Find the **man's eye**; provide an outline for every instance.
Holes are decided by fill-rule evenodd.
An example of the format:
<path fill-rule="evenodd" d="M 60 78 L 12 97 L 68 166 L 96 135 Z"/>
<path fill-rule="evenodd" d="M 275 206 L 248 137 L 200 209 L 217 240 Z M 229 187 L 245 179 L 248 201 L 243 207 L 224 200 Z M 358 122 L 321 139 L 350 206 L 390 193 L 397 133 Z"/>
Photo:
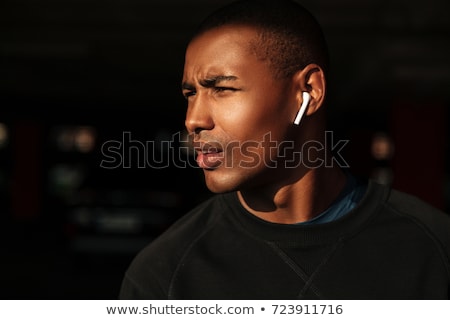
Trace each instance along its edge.
<path fill-rule="evenodd" d="M 187 99 L 192 96 L 194 96 L 196 93 L 196 91 L 185 91 L 183 94 L 186 99 Z"/>
<path fill-rule="evenodd" d="M 214 87 L 213 90 L 214 88 L 214 92 L 219 92 L 217 93 L 228 91 L 236 91 L 236 89 L 231 87 Z"/>

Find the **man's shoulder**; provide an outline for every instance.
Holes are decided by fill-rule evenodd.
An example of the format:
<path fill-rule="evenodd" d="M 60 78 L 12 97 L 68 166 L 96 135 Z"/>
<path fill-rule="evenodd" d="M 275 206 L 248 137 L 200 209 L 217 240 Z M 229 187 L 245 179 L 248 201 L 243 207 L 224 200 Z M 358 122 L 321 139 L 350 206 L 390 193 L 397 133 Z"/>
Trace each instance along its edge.
<path fill-rule="evenodd" d="M 224 195 L 214 195 L 196 206 L 180 218 L 161 234 L 140 251 L 134 260 L 133 265 L 147 265 L 150 261 L 153 265 L 155 257 L 162 263 L 176 264 L 192 244 L 197 241 L 215 225 L 217 221 L 221 219 L 226 208 L 224 205 Z"/>
<path fill-rule="evenodd" d="M 202 236 L 212 229 L 216 223 L 223 215 L 225 209 L 223 195 L 215 195 L 201 203 L 184 215 L 158 237 L 152 241 L 136 255 L 127 270 L 122 286 L 121 293 L 121 297 L 126 299 L 132 297 L 145 297 L 149 298 L 162 297 L 167 297 L 172 277 L 192 246 L 201 240 Z"/>
<path fill-rule="evenodd" d="M 223 200 L 223 194 L 214 195 L 198 204 L 184 215 L 169 228 L 164 234 L 178 234 L 182 234 L 186 232 L 190 233 L 194 230 L 202 230 L 213 224 L 214 224 L 215 220 L 221 216 L 223 211 L 225 210 Z"/>
<path fill-rule="evenodd" d="M 446 251 L 450 253 L 450 215 L 426 202 L 418 197 L 392 188 L 386 202 L 386 206 L 398 215 L 409 220 L 414 223 L 430 236 L 433 237 L 446 247 Z"/>
<path fill-rule="evenodd" d="M 390 207 L 395 210 L 400 214 L 416 218 L 425 222 L 432 222 L 437 220 L 441 221 L 445 224 L 450 222 L 450 216 L 446 213 L 434 206 L 418 197 L 408 193 L 395 189 L 391 189 L 387 202 Z"/>

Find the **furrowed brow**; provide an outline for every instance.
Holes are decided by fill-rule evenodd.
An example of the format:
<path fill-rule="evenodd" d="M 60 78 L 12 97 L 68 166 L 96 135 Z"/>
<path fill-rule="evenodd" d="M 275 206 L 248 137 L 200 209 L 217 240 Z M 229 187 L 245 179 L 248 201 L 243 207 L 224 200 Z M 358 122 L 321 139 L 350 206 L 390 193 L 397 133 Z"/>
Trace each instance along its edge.
<path fill-rule="evenodd" d="M 210 78 L 204 79 L 199 81 L 200 85 L 201 85 L 206 88 L 210 88 L 218 85 L 219 83 L 227 81 L 234 81 L 238 79 L 236 76 L 232 76 L 218 75 L 220 76 L 215 76 Z"/>
<path fill-rule="evenodd" d="M 189 91 L 195 90 L 195 86 L 190 83 L 186 82 L 183 82 L 181 86 L 181 89 L 184 90 L 191 90 Z"/>

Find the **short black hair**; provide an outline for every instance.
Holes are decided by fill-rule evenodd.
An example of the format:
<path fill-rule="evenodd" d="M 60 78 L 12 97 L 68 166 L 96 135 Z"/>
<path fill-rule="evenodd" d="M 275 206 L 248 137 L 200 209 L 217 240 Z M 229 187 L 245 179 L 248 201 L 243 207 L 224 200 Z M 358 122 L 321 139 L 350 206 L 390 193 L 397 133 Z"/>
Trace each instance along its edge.
<path fill-rule="evenodd" d="M 326 74 L 329 68 L 329 61 L 327 44 L 321 27 L 314 16 L 305 8 L 296 2 L 289 0 L 238 0 L 217 10 L 208 16 L 199 26 L 195 34 L 194 38 L 209 30 L 228 25 L 242 25 L 256 28 L 258 32 L 258 40 L 251 44 L 252 49 L 260 59 L 267 61 L 274 70 L 276 76 L 288 77 L 312 63 L 318 64 Z"/>

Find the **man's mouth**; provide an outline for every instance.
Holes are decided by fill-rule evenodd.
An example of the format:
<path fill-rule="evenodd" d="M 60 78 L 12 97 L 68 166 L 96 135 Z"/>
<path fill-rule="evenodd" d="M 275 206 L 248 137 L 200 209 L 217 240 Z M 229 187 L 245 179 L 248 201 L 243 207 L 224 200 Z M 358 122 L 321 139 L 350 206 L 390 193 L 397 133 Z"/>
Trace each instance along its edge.
<path fill-rule="evenodd" d="M 196 160 L 200 168 L 205 169 L 214 169 L 218 167 L 223 164 L 224 158 L 224 153 L 222 149 L 217 146 L 210 144 L 204 143 L 206 144 L 200 144 L 195 150 L 197 154 Z"/>

